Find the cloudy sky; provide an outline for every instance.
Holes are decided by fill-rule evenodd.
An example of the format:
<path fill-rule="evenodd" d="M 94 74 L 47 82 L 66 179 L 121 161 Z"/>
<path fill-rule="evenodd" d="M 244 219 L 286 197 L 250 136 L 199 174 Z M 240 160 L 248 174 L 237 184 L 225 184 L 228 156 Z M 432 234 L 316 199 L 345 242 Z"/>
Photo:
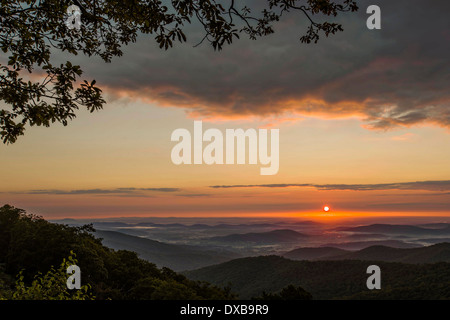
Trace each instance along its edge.
<path fill-rule="evenodd" d="M 360 12 L 337 17 L 345 31 L 329 38 L 321 38 L 318 44 L 301 44 L 298 40 L 306 26 L 305 18 L 297 13 L 285 16 L 275 29 L 275 34 L 254 41 L 243 38 L 217 53 L 207 44 L 193 47 L 203 36 L 196 24 L 187 29 L 188 42 L 166 51 L 160 50 L 151 37 L 142 37 L 125 49 L 125 55 L 107 64 L 95 58 L 56 55 L 55 59 L 63 61 L 69 59 L 83 67 L 86 79 L 95 79 L 104 92 L 108 102 L 103 111 L 92 114 L 82 111 L 68 127 L 29 128 L 16 144 L 0 147 L 0 201 L 49 217 L 164 216 L 321 216 L 323 205 L 330 205 L 333 215 L 450 215 L 450 23 L 448 17 L 450 2 L 442 0 L 398 0 L 388 1 L 359 1 Z M 260 165 L 174 165 L 169 157 L 174 144 L 169 138 L 176 128 L 185 128 L 193 132 L 193 120 L 203 120 L 204 129 L 275 128 L 280 129 L 280 167 L 277 176 L 263 176 L 259 174 Z M 366 7 L 372 4 L 378 4 L 382 11 L 382 30 L 366 29 Z"/>

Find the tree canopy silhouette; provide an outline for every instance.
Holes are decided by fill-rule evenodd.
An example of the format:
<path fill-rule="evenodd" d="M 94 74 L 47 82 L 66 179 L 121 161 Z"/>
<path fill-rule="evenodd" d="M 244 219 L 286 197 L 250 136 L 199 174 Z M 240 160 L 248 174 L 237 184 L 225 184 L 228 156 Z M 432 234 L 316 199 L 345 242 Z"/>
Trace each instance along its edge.
<path fill-rule="evenodd" d="M 84 106 L 91 112 L 101 109 L 105 102 L 101 89 L 96 86 L 95 80 L 78 83 L 83 72 L 80 66 L 74 65 L 69 61 L 58 66 L 52 64 L 52 54 L 59 51 L 90 56 L 97 56 L 109 63 L 113 57 L 122 55 L 122 47 L 136 41 L 138 34 L 152 34 L 159 47 L 167 50 L 176 42 L 186 42 L 185 26 L 196 21 L 204 28 L 204 37 L 197 45 L 207 41 L 216 50 L 220 50 L 242 34 L 254 39 L 274 32 L 273 25 L 289 12 L 299 12 L 310 24 L 300 38 L 303 43 L 317 42 L 322 34 L 326 36 L 344 30 L 341 24 L 327 21 L 319 23 L 314 18 L 321 16 L 334 17 L 343 12 L 353 12 L 359 10 L 355 0 L 269 0 L 259 2 L 257 6 L 265 5 L 263 9 L 255 9 L 233 0 L 223 1 L 207 0 L 174 0 L 170 1 L 120 0 L 26 0 L 22 1 L 2 0 L 0 10 L 0 46 L 2 51 L 8 55 L 7 61 L 0 60 L 0 99 L 7 107 L 0 110 L 0 133 L 3 143 L 13 143 L 24 133 L 26 125 L 49 126 L 56 121 L 65 125 L 76 116 L 75 111 Z M 67 11 L 70 5 L 77 5 L 81 13 L 81 29 L 65 26 L 69 15 Z M 38 75 L 31 78 L 31 72 Z"/>

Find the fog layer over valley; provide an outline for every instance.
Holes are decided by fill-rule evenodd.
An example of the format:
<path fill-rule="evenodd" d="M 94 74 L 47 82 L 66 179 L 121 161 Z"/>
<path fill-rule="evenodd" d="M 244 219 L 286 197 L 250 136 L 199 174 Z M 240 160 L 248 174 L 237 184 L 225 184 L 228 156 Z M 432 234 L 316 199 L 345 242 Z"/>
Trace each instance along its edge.
<path fill-rule="evenodd" d="M 295 260 L 337 260 L 344 259 L 398 261 L 406 263 L 448 261 L 450 257 L 445 250 L 450 250 L 449 246 L 435 246 L 431 253 L 419 249 L 441 243 L 450 242 L 450 222 L 442 218 L 433 218 L 422 220 L 412 218 L 407 221 L 394 220 L 362 221 L 345 221 L 329 223 L 305 220 L 283 219 L 227 218 L 124 218 L 122 219 L 82 220 L 65 219 L 54 222 L 72 225 L 93 224 L 97 236 L 103 239 L 103 244 L 114 249 L 124 249 L 137 252 L 141 258 L 152 262 L 161 267 L 168 267 L 176 271 L 191 270 L 221 263 L 238 258 L 267 255 L 276 255 Z"/>

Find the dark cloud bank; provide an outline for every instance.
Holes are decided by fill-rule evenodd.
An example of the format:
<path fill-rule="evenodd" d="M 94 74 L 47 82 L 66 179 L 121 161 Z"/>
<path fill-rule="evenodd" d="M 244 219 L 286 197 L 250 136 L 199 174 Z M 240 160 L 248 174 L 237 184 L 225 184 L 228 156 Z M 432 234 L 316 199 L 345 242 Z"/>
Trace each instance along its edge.
<path fill-rule="evenodd" d="M 288 16 L 277 26 L 275 34 L 255 41 L 242 39 L 220 52 L 215 52 L 207 44 L 192 48 L 202 35 L 196 26 L 191 26 L 188 31 L 189 43 L 176 46 L 168 51 L 159 50 L 151 38 L 141 37 L 137 43 L 127 48 L 125 56 L 115 60 L 110 64 L 105 64 L 83 58 L 77 61 L 111 93 L 122 91 L 128 98 L 141 98 L 161 104 L 185 108 L 200 116 L 223 117 L 282 114 L 288 112 L 329 117 L 357 115 L 362 118 L 367 127 L 381 129 L 430 123 L 446 127 L 450 125 L 450 30 L 450 2 L 439 0 L 384 0 L 368 2 L 359 1 L 360 11 L 356 14 L 345 14 L 338 18 L 344 24 L 344 32 L 329 38 L 322 37 L 318 44 L 301 44 L 298 39 L 307 26 L 303 15 L 293 14 Z M 366 26 L 366 9 L 369 4 L 378 4 L 382 10 L 382 30 L 368 30 Z"/>

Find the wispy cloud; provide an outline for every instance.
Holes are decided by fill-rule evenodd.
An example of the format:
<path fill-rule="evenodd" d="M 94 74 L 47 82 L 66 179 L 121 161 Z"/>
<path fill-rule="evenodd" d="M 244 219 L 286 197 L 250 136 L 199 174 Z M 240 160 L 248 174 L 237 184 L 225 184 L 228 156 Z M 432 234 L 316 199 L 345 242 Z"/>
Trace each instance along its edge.
<path fill-rule="evenodd" d="M 113 189 L 81 189 L 71 190 L 49 189 L 44 189 L 34 190 L 19 192 L 14 193 L 29 194 L 37 194 L 60 195 L 106 195 L 110 194 L 121 195 L 137 195 L 141 194 L 146 191 L 151 192 L 176 192 L 182 190 L 178 188 L 115 188 Z"/>
<path fill-rule="evenodd" d="M 116 190 L 133 191 L 149 191 L 166 192 L 176 192 L 182 190 L 179 188 L 119 188 Z"/>
<path fill-rule="evenodd" d="M 208 197 L 212 196 L 211 194 L 201 193 L 192 193 L 188 194 L 178 194 L 175 196 L 184 197 L 192 198 L 203 197 Z"/>
<path fill-rule="evenodd" d="M 407 202 L 405 203 L 378 203 L 366 204 L 366 208 L 374 208 L 380 210 L 410 210 L 425 211 L 429 210 L 436 211 L 447 211 L 449 206 L 449 202 Z"/>
<path fill-rule="evenodd" d="M 412 133 L 405 133 L 405 134 L 392 137 L 390 139 L 394 141 L 407 141 L 413 139 L 416 135 Z"/>
<path fill-rule="evenodd" d="M 414 190 L 437 191 L 450 191 L 450 180 L 445 180 L 443 181 L 421 181 L 413 182 L 391 183 L 369 184 L 312 184 L 308 183 L 304 184 L 264 184 L 242 185 L 221 185 L 209 186 L 214 189 L 225 188 L 276 188 L 299 187 L 311 187 L 320 190 L 340 190 L 365 191 L 388 190 Z"/>

